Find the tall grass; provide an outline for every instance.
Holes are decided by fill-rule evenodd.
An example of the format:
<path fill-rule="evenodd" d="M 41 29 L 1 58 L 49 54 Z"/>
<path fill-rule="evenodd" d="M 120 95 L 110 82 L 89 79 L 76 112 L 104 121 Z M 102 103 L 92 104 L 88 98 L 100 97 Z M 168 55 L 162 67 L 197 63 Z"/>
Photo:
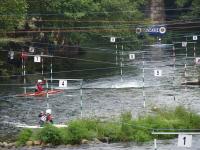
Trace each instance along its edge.
<path fill-rule="evenodd" d="M 50 143 L 54 145 L 65 144 L 80 144 L 82 139 L 92 140 L 96 138 L 102 141 L 108 140 L 111 142 L 126 141 L 124 142 L 130 141 L 143 142 L 151 140 L 155 137 L 151 133 L 152 131 L 158 129 L 161 131 L 175 131 L 185 129 L 198 129 L 200 126 L 200 116 L 193 112 L 189 111 L 183 107 L 179 106 L 174 109 L 158 109 L 154 115 L 150 115 L 142 116 L 136 119 L 132 119 L 132 116 L 130 112 L 126 112 L 121 114 L 120 118 L 112 119 L 106 121 L 102 121 L 99 119 L 94 118 L 86 119 L 88 118 L 74 120 L 69 123 L 67 128 L 63 128 L 59 129 L 50 125 L 45 126 L 43 129 L 39 129 L 35 134 L 28 130 L 23 130 L 19 136 L 18 142 L 25 144 L 26 140 L 33 139 L 40 140 L 45 143 Z M 162 135 L 158 138 L 163 139 L 173 138 L 175 135 Z"/>

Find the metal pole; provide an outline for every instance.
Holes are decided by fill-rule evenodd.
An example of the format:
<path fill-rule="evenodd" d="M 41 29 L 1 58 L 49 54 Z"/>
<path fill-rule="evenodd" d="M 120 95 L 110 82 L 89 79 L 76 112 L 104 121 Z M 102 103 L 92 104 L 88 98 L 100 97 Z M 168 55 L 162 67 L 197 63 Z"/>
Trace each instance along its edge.
<path fill-rule="evenodd" d="M 47 98 L 49 98 L 48 91 L 48 80 L 46 80 L 46 84 L 47 92 Z"/>
<path fill-rule="evenodd" d="M 118 63 L 118 53 L 117 48 L 117 44 L 115 45 L 116 53 L 116 66 Z"/>
<path fill-rule="evenodd" d="M 175 66 L 176 58 L 175 50 L 175 46 L 173 44 L 173 90 L 175 93 L 175 84 L 174 86 L 175 82 L 175 68 L 176 70 Z M 175 95 L 176 94 L 173 95 L 174 101 L 176 100 Z"/>
<path fill-rule="evenodd" d="M 186 71 L 187 67 L 187 51 L 188 51 L 187 47 L 188 43 L 186 44 L 185 53 L 185 64 L 184 71 L 185 83 L 187 82 L 186 78 L 187 74 L 187 69 Z M 187 84 L 185 84 L 185 90 L 187 90 Z M 186 38 L 186 43 L 187 41 L 187 36 Z"/>
<path fill-rule="evenodd" d="M 157 150 L 157 141 L 158 140 L 154 139 L 154 150 Z"/>
<path fill-rule="evenodd" d="M 195 72 L 194 73 L 196 72 L 197 73 L 198 73 L 196 69 L 196 46 L 194 42 L 193 54 L 194 52 L 193 57 L 194 55 L 194 68 Z M 199 76 L 198 79 L 199 81 Z M 194 75 L 195 75 L 196 74 L 194 74 Z"/>
<path fill-rule="evenodd" d="M 143 103 L 144 109 L 146 106 L 146 102 L 145 93 L 144 86 L 145 80 L 144 76 L 145 78 L 144 73 L 144 52 L 142 52 L 142 79 L 143 85 L 142 90 L 143 88 Z"/>
<path fill-rule="evenodd" d="M 121 73 L 121 83 L 123 80 L 122 76 L 123 74 L 123 45 L 122 43 L 122 48 L 121 57 L 120 70 L 121 68 L 120 73 L 121 71 L 120 75 Z"/>
<path fill-rule="evenodd" d="M 51 78 L 50 76 L 51 80 L 51 91 L 53 89 L 52 84 L 52 66 L 53 68 L 52 63 L 52 57 L 54 56 L 51 56 L 51 62 L 50 66 L 51 70 Z"/>
<path fill-rule="evenodd" d="M 42 77 L 44 72 L 43 71 L 44 66 L 43 61 L 43 57 L 41 57 L 42 67 Z"/>
<path fill-rule="evenodd" d="M 82 82 L 81 80 L 80 87 L 80 94 L 81 106 L 81 119 L 83 116 L 83 107 L 82 94 L 83 94 L 82 89 Z"/>
<path fill-rule="evenodd" d="M 25 62 L 25 58 L 23 62 L 24 62 L 23 66 L 24 65 L 23 69 L 24 67 L 24 92 L 26 95 L 26 85 L 25 87 L 26 83 L 26 76 L 25 78 L 26 73 Z"/>

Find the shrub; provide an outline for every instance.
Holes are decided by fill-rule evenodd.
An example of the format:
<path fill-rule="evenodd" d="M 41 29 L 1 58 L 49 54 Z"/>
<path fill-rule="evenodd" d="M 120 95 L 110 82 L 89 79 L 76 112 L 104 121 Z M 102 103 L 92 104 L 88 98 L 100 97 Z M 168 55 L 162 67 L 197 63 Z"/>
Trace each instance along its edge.
<path fill-rule="evenodd" d="M 50 124 L 46 124 L 48 125 L 45 125 L 45 127 L 41 129 L 42 130 L 38 133 L 39 135 L 38 134 L 39 140 L 40 140 L 45 143 L 50 143 L 54 145 L 58 145 L 62 143 L 63 141 L 61 133 L 59 129 L 55 127 Z"/>
<path fill-rule="evenodd" d="M 121 130 L 120 125 L 117 121 L 117 123 L 111 122 L 106 121 L 108 122 L 102 122 L 97 125 L 97 138 L 103 141 L 104 141 L 105 137 L 106 138 L 110 139 L 108 140 L 113 142 L 115 141 L 119 141 L 121 139 L 120 136 L 120 132 Z"/>
<path fill-rule="evenodd" d="M 32 130 L 28 129 L 23 129 L 20 133 L 17 139 L 17 146 L 21 146 L 25 145 L 27 141 L 28 141 L 32 134 Z"/>
<path fill-rule="evenodd" d="M 75 120 L 77 121 L 73 121 L 69 123 L 67 130 L 67 134 L 69 135 L 67 140 L 69 140 L 65 142 L 73 144 L 78 144 L 80 143 L 82 139 L 86 139 L 90 140 L 95 137 L 95 132 L 93 130 L 89 130 L 87 127 L 85 122 L 83 121 L 85 120 Z"/>

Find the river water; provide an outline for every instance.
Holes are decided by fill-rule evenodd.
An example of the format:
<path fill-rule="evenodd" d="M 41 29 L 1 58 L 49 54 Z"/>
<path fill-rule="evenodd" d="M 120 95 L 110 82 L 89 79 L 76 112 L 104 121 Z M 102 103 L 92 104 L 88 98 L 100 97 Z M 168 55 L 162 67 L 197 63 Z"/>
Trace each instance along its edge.
<path fill-rule="evenodd" d="M 118 57 L 117 68 L 108 70 L 96 69 L 95 71 L 77 72 L 75 73 L 77 78 L 83 78 L 82 97 L 82 101 L 81 98 L 79 89 L 72 89 L 65 90 L 62 94 L 50 96 L 49 98 L 42 97 L 26 98 L 12 96 L 21 93 L 25 90 L 19 86 L 1 85 L 0 111 L 1 115 L 0 120 L 1 124 L 0 129 L 0 134 L 2 138 L 5 138 L 15 134 L 19 130 L 6 123 L 25 123 L 29 125 L 37 124 L 38 120 L 37 116 L 40 111 L 46 109 L 48 102 L 48 107 L 52 108 L 52 115 L 53 113 L 55 123 L 63 123 L 74 118 L 87 117 L 95 117 L 106 118 L 117 117 L 123 112 L 128 111 L 132 112 L 133 117 L 137 117 L 139 115 L 150 114 L 155 107 L 174 107 L 180 105 L 182 105 L 200 114 L 199 86 L 180 85 L 187 80 L 194 80 L 198 74 L 199 66 L 194 64 L 194 46 L 188 47 L 187 51 L 179 45 L 173 50 L 172 46 L 154 46 L 145 47 L 139 51 L 124 51 L 123 58 L 123 64 L 120 68 L 120 55 Z M 89 145 L 84 145 L 67 148 L 63 147 L 57 147 L 58 150 L 78 149 L 81 150 L 85 149 L 110 150 L 120 149 L 124 150 L 135 149 L 133 150 L 153 149 L 154 144 L 153 141 L 142 145 L 134 143 L 101 144 Z M 177 139 L 170 140 L 158 141 L 158 148 L 163 150 L 182 149 L 177 147 Z M 193 136 L 193 143 L 192 148 L 186 148 L 188 149 L 197 150 L 200 146 L 200 136 Z M 108 58 L 107 54 L 103 53 L 101 58 L 106 58 L 102 61 L 111 61 L 114 65 L 116 58 L 112 53 Z M 108 67 L 104 64 L 99 66 L 87 63 L 82 66 L 96 66 L 93 68 Z M 154 70 L 162 70 L 162 76 L 154 76 Z M 136 60 L 129 60 L 128 54 L 134 52 Z M 88 53 L 83 59 L 89 59 L 91 54 Z M 74 76 L 74 74 L 67 74 L 67 78 Z M 34 89 L 30 87 L 26 89 L 30 91 Z M 118 55 L 121 54 L 121 50 L 118 50 Z M 58 78 L 59 76 L 55 74 L 53 77 Z M 173 52 L 177 55 L 173 58 Z M 185 78 L 185 72 L 188 77 Z M 196 56 L 198 56 L 198 52 L 196 52 Z M 93 76 L 90 80 L 89 76 Z M 33 148 L 37 150 L 41 148 Z M 120 74 L 122 70 L 122 75 Z"/>

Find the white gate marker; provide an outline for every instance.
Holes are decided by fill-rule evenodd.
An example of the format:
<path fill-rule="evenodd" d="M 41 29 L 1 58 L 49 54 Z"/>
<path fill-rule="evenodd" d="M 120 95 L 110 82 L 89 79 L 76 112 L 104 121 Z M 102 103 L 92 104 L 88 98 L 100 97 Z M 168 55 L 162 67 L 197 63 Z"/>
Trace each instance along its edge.
<path fill-rule="evenodd" d="M 41 56 L 37 55 L 39 56 L 34 56 L 34 62 L 41 62 Z"/>
<path fill-rule="evenodd" d="M 197 65 L 198 64 L 199 66 L 200 62 L 200 57 L 196 57 L 195 61 Z"/>
<path fill-rule="evenodd" d="M 162 70 L 154 70 L 154 76 L 162 76 Z"/>
<path fill-rule="evenodd" d="M 193 40 L 198 40 L 198 36 L 194 35 L 193 38 Z"/>
<path fill-rule="evenodd" d="M 110 40 L 111 43 L 114 43 L 115 41 L 115 37 L 111 37 Z"/>
<path fill-rule="evenodd" d="M 182 47 L 187 47 L 187 42 L 182 42 Z"/>
<path fill-rule="evenodd" d="M 67 80 L 59 80 L 59 87 L 67 87 Z"/>
<path fill-rule="evenodd" d="M 134 60 L 135 58 L 135 54 L 129 54 L 129 58 L 130 60 Z"/>
<path fill-rule="evenodd" d="M 179 134 L 178 137 L 178 147 L 191 147 L 192 145 L 192 135 Z"/>

